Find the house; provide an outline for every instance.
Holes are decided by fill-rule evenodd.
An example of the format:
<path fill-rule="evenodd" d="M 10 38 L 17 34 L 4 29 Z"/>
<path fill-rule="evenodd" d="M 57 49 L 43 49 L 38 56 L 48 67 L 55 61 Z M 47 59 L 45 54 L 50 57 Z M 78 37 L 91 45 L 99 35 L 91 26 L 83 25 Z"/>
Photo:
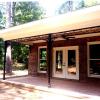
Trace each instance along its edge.
<path fill-rule="evenodd" d="M 6 41 L 12 41 L 17 42 L 31 46 L 30 47 L 29 58 L 29 62 L 28 71 L 29 75 L 48 75 L 49 80 L 50 82 L 50 77 L 54 77 L 67 79 L 78 80 L 82 80 L 86 81 L 90 79 L 99 80 L 100 80 L 100 7 L 99 5 L 97 6 L 91 7 L 61 15 L 45 19 L 40 20 L 17 26 L 8 29 L 2 30 L 0 32 L 0 37 L 4 39 Z"/>

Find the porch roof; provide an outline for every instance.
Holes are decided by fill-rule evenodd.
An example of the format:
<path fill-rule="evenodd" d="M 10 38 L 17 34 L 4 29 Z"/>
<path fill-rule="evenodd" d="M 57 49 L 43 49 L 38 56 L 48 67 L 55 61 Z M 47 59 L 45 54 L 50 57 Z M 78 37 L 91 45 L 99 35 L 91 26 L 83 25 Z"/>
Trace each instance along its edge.
<path fill-rule="evenodd" d="M 0 31 L 0 38 L 3 38 L 5 40 L 11 40 L 23 38 L 30 37 L 45 35 L 49 34 L 50 33 L 55 33 L 59 32 L 66 31 L 74 30 L 84 28 L 98 26 L 100 26 L 100 5 L 96 6 L 88 8 L 87 8 L 80 10 L 57 16 L 53 17 L 40 20 L 31 22 L 26 24 L 21 25 L 9 28 L 10 29 L 5 29 Z"/>

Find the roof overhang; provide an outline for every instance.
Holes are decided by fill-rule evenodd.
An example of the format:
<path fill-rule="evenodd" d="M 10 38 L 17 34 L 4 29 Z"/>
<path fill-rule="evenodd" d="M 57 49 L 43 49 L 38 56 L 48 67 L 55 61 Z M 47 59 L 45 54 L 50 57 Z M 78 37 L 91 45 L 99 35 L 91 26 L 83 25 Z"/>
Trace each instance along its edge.
<path fill-rule="evenodd" d="M 93 7 L 87 8 L 80 10 L 76 11 L 61 15 L 49 18 L 36 21 L 31 22 L 26 24 L 21 25 L 9 28 L 10 29 L 1 30 L 0 33 L 0 38 L 3 38 L 5 40 L 13 40 L 22 38 L 31 37 L 46 35 L 50 33 L 51 33 L 51 34 L 60 32 L 65 31 L 69 31 L 73 30 L 82 29 L 89 27 L 91 27 L 100 26 L 100 6 L 95 6 Z"/>

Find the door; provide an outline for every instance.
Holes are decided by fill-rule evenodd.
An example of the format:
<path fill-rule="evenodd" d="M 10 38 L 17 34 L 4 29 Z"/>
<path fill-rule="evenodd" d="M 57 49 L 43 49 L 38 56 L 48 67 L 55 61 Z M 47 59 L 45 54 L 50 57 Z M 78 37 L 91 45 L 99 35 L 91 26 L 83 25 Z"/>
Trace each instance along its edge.
<path fill-rule="evenodd" d="M 67 47 L 66 50 L 66 55 L 65 53 L 66 59 L 65 57 L 66 61 L 65 59 L 66 64 L 65 69 L 66 69 L 66 73 L 64 74 L 66 74 L 66 78 L 71 79 L 79 79 L 79 55 L 78 46 L 69 46 L 71 47 Z"/>
<path fill-rule="evenodd" d="M 58 47 L 54 48 L 53 55 L 53 59 L 54 57 L 53 62 L 53 76 L 56 77 L 64 78 L 73 79 L 79 79 L 79 57 L 78 46 L 71 46 L 67 47 Z"/>
<path fill-rule="evenodd" d="M 63 47 L 56 47 L 58 48 L 54 48 L 53 53 L 53 75 L 54 77 L 65 78 L 64 70 L 63 66 L 64 68 L 64 52 L 65 52 Z"/>

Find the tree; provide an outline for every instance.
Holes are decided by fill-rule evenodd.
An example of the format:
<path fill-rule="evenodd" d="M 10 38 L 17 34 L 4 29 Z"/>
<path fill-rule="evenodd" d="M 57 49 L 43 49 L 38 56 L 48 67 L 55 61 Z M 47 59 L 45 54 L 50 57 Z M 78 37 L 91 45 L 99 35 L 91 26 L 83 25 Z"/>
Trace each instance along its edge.
<path fill-rule="evenodd" d="M 100 4 L 100 0 L 84 0 L 86 8 L 87 7 L 94 6 Z"/>
<path fill-rule="evenodd" d="M 79 0 L 76 6 L 75 5 L 75 10 L 77 10 L 81 9 L 85 7 L 85 3 L 84 0 L 80 0 L 80 2 Z"/>
<path fill-rule="evenodd" d="M 36 20 L 43 18 L 44 12 L 42 8 L 40 7 L 38 2 L 8 2 L 3 6 L 6 6 L 4 7 L 8 9 L 4 9 L 4 12 L 6 12 L 4 15 L 6 14 L 6 17 L 8 18 L 5 18 L 7 23 L 6 24 L 6 28 L 9 27 L 17 25 L 22 24 Z M 29 52 L 28 46 L 27 46 L 20 44 L 12 43 L 12 57 L 14 62 L 18 62 L 23 63 L 27 66 L 28 61 L 27 57 L 28 59 L 28 50 Z M 3 58 L 4 50 L 3 45 L 0 45 L 0 66 L 3 66 Z M 0 15 L 0 25 L 1 27 L 2 18 L 4 18 L 3 15 L 3 10 L 1 8 Z M 11 68 L 7 68 L 8 72 Z"/>
<path fill-rule="evenodd" d="M 2 23 L 3 17 L 1 10 L 0 12 L 0 29 L 4 28 L 3 27 L 3 21 Z"/>
<path fill-rule="evenodd" d="M 12 61 L 11 57 L 12 59 L 11 48 L 11 42 L 10 41 L 8 42 L 7 40 L 6 49 L 7 49 L 6 52 L 6 65 L 5 69 L 7 74 L 11 74 L 12 72 Z M 12 26 L 12 3 L 10 2 L 6 2 L 6 21 L 5 28 L 8 28 Z"/>
<path fill-rule="evenodd" d="M 0 3 L 0 29 L 6 28 L 5 27 L 5 18 L 4 14 L 5 6 L 4 4 Z"/>
<path fill-rule="evenodd" d="M 66 2 L 65 2 L 59 7 L 58 12 L 60 14 L 66 13 L 72 11 L 73 9 L 73 1 L 71 0 L 66 0 Z"/>
<path fill-rule="evenodd" d="M 27 68 L 28 62 L 28 58 L 29 46 L 27 44 L 26 46 L 22 44 L 14 43 L 12 43 L 12 58 L 14 63 L 23 63 L 25 65 L 23 67 L 24 69 Z M 16 66 L 15 65 L 15 67 L 16 67 Z"/>
<path fill-rule="evenodd" d="M 22 24 L 36 20 L 41 19 L 43 18 L 44 12 L 42 8 L 40 7 L 38 2 L 13 2 L 13 8 L 12 6 L 13 10 L 12 12 L 13 14 L 13 21 L 12 21 L 14 26 Z M 13 43 L 12 46 L 12 57 L 14 62 L 24 63 L 27 68 L 28 60 L 28 50 L 29 52 L 28 46 L 27 46 L 20 44 Z"/>
<path fill-rule="evenodd" d="M 29 22 L 40 19 L 44 18 L 43 17 L 43 9 L 40 7 L 38 2 L 17 2 L 12 4 L 14 4 L 13 10 L 14 8 L 14 25 L 17 25 Z"/>
<path fill-rule="evenodd" d="M 4 14 L 5 6 L 3 3 L 0 3 L 0 29 L 6 28 L 5 27 L 5 18 Z M 4 54 L 4 43 L 3 39 L 0 38 L 0 69 L 4 69 L 3 68 L 4 56 L 3 58 Z"/>
<path fill-rule="evenodd" d="M 61 5 L 58 9 L 57 12 L 57 14 L 61 14 L 66 13 L 72 11 L 77 10 L 88 7 L 98 5 L 100 4 L 100 0 L 78 0 L 80 1 L 76 0 L 78 1 L 74 0 L 64 0 L 66 1 L 62 4 Z"/>
<path fill-rule="evenodd" d="M 2 39 L 0 37 L 0 69 L 4 69 L 3 68 L 4 56 L 3 58 L 4 54 L 4 43 Z"/>

